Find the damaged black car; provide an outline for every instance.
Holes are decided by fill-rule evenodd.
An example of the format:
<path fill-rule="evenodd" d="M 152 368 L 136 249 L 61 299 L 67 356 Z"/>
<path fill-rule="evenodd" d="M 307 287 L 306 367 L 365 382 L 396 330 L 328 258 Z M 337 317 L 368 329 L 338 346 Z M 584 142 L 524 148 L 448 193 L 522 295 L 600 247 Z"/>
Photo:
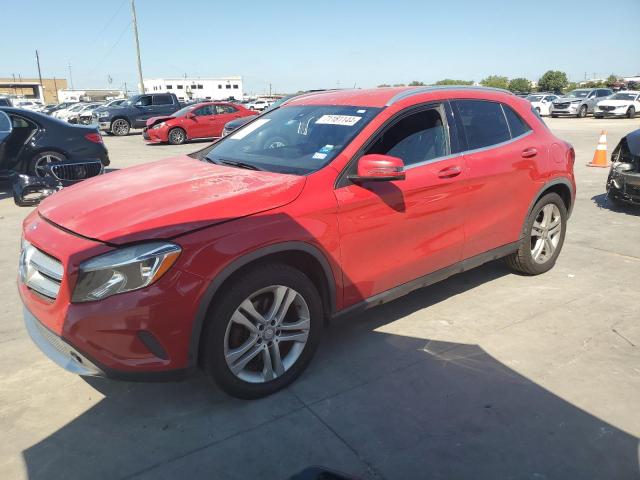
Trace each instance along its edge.
<path fill-rule="evenodd" d="M 634 131 L 623 137 L 612 153 L 611 157 L 612 163 L 606 185 L 607 189 L 607 198 L 611 200 L 614 204 L 628 204 L 640 206 L 640 129 Z"/>
<path fill-rule="evenodd" d="M 11 181 L 15 201 L 19 205 L 32 205 L 61 188 L 82 180 L 101 174 L 109 163 L 108 153 L 101 136 L 95 127 L 75 126 L 36 112 L 14 108 L 0 107 L 0 177 Z"/>

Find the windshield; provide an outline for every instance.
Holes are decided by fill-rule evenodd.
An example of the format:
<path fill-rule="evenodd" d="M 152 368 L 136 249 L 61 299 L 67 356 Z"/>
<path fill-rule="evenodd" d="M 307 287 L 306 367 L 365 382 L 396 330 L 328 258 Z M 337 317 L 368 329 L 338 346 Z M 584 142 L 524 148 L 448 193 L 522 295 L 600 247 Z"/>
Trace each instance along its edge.
<path fill-rule="evenodd" d="M 238 163 L 247 168 L 302 175 L 316 171 L 331 162 L 380 110 L 379 108 L 347 106 L 314 106 L 283 107 L 260 116 L 213 146 L 205 158 L 214 163 Z"/>
<path fill-rule="evenodd" d="M 625 93 L 622 92 L 614 94 L 610 99 L 613 100 L 622 100 L 633 101 L 637 99 L 639 94 L 635 93 Z"/>
<path fill-rule="evenodd" d="M 566 95 L 566 97 L 577 98 L 586 98 L 589 92 L 588 90 L 573 90 Z"/>
<path fill-rule="evenodd" d="M 527 100 L 531 102 L 538 102 L 542 100 L 543 96 L 541 95 L 530 95 L 526 97 Z"/>
<path fill-rule="evenodd" d="M 183 108 L 177 111 L 170 116 L 174 117 L 178 117 L 183 116 L 187 113 L 195 108 L 195 106 L 194 105 L 190 105 L 188 106 Z"/>

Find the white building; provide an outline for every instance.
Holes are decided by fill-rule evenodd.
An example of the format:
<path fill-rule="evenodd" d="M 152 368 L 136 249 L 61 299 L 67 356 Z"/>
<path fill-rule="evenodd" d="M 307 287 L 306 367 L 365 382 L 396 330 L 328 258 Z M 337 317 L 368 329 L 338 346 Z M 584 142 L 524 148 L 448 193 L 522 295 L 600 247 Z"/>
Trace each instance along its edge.
<path fill-rule="evenodd" d="M 99 101 L 123 98 L 125 97 L 124 91 L 117 89 L 60 89 L 58 92 L 58 99 L 60 103 L 65 102 L 94 101 Z"/>
<path fill-rule="evenodd" d="M 211 78 L 178 78 L 144 79 L 145 93 L 163 92 L 161 93 L 173 93 L 177 96 L 179 100 L 185 101 L 191 99 L 224 100 L 230 97 L 240 100 L 243 98 L 243 85 L 241 76 L 229 76 L 231 77 Z"/>

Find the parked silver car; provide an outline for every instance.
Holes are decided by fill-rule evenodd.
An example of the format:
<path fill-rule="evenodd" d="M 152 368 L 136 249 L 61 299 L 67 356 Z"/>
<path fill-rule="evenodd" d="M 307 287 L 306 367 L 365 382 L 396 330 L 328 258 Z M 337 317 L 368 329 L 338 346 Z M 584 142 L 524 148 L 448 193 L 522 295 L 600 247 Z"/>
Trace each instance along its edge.
<path fill-rule="evenodd" d="M 591 89 L 576 89 L 553 101 L 550 111 L 551 117 L 555 118 L 560 115 L 571 116 L 575 116 L 579 118 L 583 118 L 589 113 L 593 113 L 597 103 L 607 97 L 613 94 L 613 90 L 606 88 L 595 88 Z"/>

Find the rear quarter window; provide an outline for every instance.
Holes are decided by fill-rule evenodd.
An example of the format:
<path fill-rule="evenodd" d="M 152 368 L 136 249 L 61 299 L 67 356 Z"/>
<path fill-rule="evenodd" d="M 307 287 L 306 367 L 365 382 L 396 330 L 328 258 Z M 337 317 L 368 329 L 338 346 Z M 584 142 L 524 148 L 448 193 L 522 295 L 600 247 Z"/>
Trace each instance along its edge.
<path fill-rule="evenodd" d="M 518 137 L 532 130 L 527 123 L 510 107 L 508 105 L 502 104 L 503 109 L 508 122 L 512 138 Z"/>

